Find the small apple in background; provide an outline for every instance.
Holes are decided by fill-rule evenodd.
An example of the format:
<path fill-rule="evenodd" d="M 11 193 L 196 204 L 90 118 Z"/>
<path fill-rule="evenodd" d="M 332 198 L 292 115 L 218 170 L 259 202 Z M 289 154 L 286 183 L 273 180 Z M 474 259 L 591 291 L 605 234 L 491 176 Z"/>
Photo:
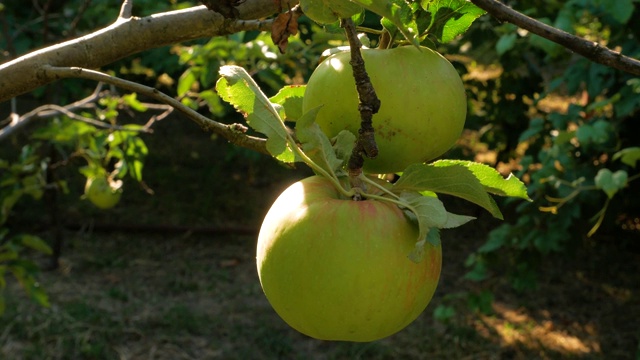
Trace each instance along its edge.
<path fill-rule="evenodd" d="M 97 207 L 103 209 L 108 209 L 114 207 L 120 200 L 122 192 L 122 180 L 112 180 L 105 176 L 91 176 L 88 177 L 85 185 L 84 196 Z"/>
<path fill-rule="evenodd" d="M 424 260 L 416 264 L 406 257 L 414 248 L 418 235 L 418 226 L 407 218 L 401 209 L 391 203 L 373 200 L 356 201 L 342 197 L 328 178 L 313 176 L 293 184 L 283 192 L 268 211 L 259 234 L 257 249 L 257 264 L 260 281 L 266 296 L 277 313 L 293 328 L 309 336 L 319 339 L 365 342 L 384 338 L 401 330 L 418 317 L 430 302 L 438 283 L 441 269 L 441 246 L 426 245 Z"/>
<path fill-rule="evenodd" d="M 426 162 L 441 155 L 453 146 L 463 130 L 467 109 L 465 89 L 459 75 L 450 62 L 437 52 L 425 47 L 404 46 L 385 50 L 363 48 L 362 53 L 367 71 L 381 103 L 380 111 L 372 117 L 379 153 L 376 159 L 365 159 L 364 173 L 389 173 L 402 172 L 409 164 Z M 351 68 L 349 52 L 341 52 L 328 57 L 316 69 L 308 81 L 303 100 L 303 112 L 323 105 L 315 121 L 330 139 L 343 130 L 348 130 L 357 135 L 361 120 L 358 108 L 358 97 Z"/>

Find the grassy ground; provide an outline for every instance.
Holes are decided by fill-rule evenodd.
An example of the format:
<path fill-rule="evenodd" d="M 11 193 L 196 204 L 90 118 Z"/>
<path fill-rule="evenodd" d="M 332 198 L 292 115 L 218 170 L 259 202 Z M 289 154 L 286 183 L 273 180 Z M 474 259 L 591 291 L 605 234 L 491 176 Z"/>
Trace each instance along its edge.
<path fill-rule="evenodd" d="M 497 223 L 483 216 L 473 224 L 443 233 L 444 247 L 443 275 L 434 301 L 417 321 L 398 334 L 377 342 L 360 344 L 317 341 L 295 332 L 279 319 L 262 294 L 255 269 L 255 230 L 275 196 L 289 183 L 308 174 L 305 169 L 285 170 L 270 160 L 232 148 L 219 141 L 211 141 L 195 127 L 181 119 L 167 119 L 156 128 L 156 135 L 148 140 L 151 154 L 144 177 L 156 194 L 151 196 L 129 183 L 121 204 L 113 211 L 101 212 L 77 200 L 78 193 L 68 195 L 62 202 L 65 221 L 76 226 L 65 231 L 65 245 L 60 270 L 42 273 L 41 281 L 50 295 L 52 308 L 39 308 L 27 300 L 14 283 L 9 283 L 7 311 L 0 321 L 0 359 L 409 359 L 636 359 L 640 357 L 640 254 L 625 250 L 620 244 L 640 241 L 636 238 L 621 239 L 602 236 L 568 258 L 549 257 L 542 265 L 539 290 L 523 294 L 514 293 L 498 275 L 483 286 L 496 294 L 488 315 L 471 309 L 466 294 L 484 289 L 463 279 L 465 257 L 482 242 L 482 235 Z M 41 209 L 25 209 L 24 215 L 16 214 L 15 223 L 24 226 L 35 218 L 44 237 L 49 236 Z M 132 224 L 163 225 L 162 231 L 101 231 L 100 224 L 123 225 Z M 435 310 L 454 309 L 447 321 L 436 321 Z M 71 184 L 77 193 L 82 183 Z"/>

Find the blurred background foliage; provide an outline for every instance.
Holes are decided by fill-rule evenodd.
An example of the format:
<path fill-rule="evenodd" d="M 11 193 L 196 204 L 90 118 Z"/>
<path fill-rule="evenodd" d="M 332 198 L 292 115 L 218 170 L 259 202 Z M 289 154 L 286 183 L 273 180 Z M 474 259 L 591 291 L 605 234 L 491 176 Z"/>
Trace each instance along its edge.
<path fill-rule="evenodd" d="M 538 271 L 552 253 L 566 258 L 595 246 L 591 236 L 596 232 L 612 234 L 613 247 L 639 252 L 640 213 L 637 163 L 640 156 L 640 79 L 589 61 L 565 50 L 561 46 L 485 15 L 479 18 L 464 36 L 446 44 L 435 44 L 460 71 L 468 92 L 469 114 L 462 138 L 446 157 L 471 159 L 497 167 L 505 176 L 511 172 L 526 182 L 533 202 L 503 201 L 501 205 L 509 219 L 489 232 L 486 241 L 466 259 L 466 279 L 485 284 L 484 291 L 467 293 L 470 306 L 481 312 L 491 312 L 492 286 L 497 278 L 507 277 L 516 291 L 535 290 Z M 157 151 L 145 145 L 146 133 L 154 124 L 146 121 L 158 112 L 133 94 L 123 94 L 112 88 L 101 88 L 96 102 L 81 111 L 81 116 L 103 122 L 109 126 L 97 127 L 60 115 L 41 121 L 1 144 L 0 157 L 0 292 L 5 287 L 4 274 L 10 272 L 27 285 L 37 302 L 48 304 L 34 277 L 38 268 L 18 255 L 25 247 L 48 253 L 54 252 L 42 239 L 12 231 L 11 218 L 18 202 L 29 197 L 43 202 L 47 192 L 68 193 L 67 177 L 104 173 L 142 185 L 139 189 L 146 190 L 143 167 L 147 153 Z M 137 54 L 101 69 L 117 76 L 159 88 L 197 111 L 225 123 L 241 122 L 241 118 L 212 91 L 220 65 L 235 64 L 245 67 L 269 96 L 285 85 L 304 85 L 326 48 L 344 45 L 343 35 L 335 29 L 323 29 L 302 16 L 299 35 L 290 40 L 287 52 L 281 55 L 267 33 L 246 32 L 165 47 Z M 115 20 L 120 9 L 112 2 L 75 0 L 37 1 L 28 4 L 4 0 L 0 20 L 4 29 L 0 44 L 2 62 L 39 47 L 86 34 Z M 635 0 L 534 0 L 526 2 L 504 1 L 532 17 L 635 58 L 640 58 L 640 15 Z M 80 80 L 67 80 L 39 89 L 17 101 L 17 108 L 26 111 L 29 104 L 66 104 L 92 94 L 96 86 Z M 134 14 L 140 16 L 197 5 L 195 1 L 135 0 Z M 263 160 L 261 156 L 229 146 L 224 159 L 231 164 Z M 454 316 L 453 308 L 443 305 L 435 309 L 435 317 L 444 321 Z M 367 13 L 363 27 L 380 28 L 378 17 Z M 372 35 L 372 47 L 378 38 Z"/>

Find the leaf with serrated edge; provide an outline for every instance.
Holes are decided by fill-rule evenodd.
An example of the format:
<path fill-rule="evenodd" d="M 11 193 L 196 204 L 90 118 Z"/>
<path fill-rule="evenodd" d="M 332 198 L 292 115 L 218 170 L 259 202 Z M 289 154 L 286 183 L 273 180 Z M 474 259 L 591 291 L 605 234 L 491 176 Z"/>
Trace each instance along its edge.
<path fill-rule="evenodd" d="M 299 119 L 296 124 L 296 138 L 300 141 L 302 149 L 308 157 L 312 159 L 317 164 L 330 173 L 333 173 L 342 166 L 342 161 L 337 158 L 330 141 L 315 122 L 318 112 L 322 106 L 319 106 L 310 110 Z"/>
<path fill-rule="evenodd" d="M 355 145 L 356 138 L 354 134 L 347 130 L 342 130 L 332 139 L 334 151 L 337 158 L 342 160 L 342 164 L 345 165 L 348 161 L 352 153 L 353 149 Z"/>
<path fill-rule="evenodd" d="M 419 262 L 424 252 L 425 241 L 427 240 L 431 228 L 439 228 L 445 225 L 447 221 L 447 212 L 441 201 L 435 197 L 431 197 L 423 196 L 416 192 L 404 192 L 400 194 L 400 200 L 408 205 L 406 209 L 411 211 L 417 220 L 419 228 L 419 234 L 416 243 L 416 247 L 408 257 L 413 261 Z"/>
<path fill-rule="evenodd" d="M 471 171 L 484 187 L 487 192 L 501 196 L 516 197 L 531 201 L 528 195 L 526 187 L 523 182 L 511 173 L 506 179 L 495 169 L 485 164 L 475 162 L 460 160 L 440 160 L 431 164 L 437 167 L 442 167 L 460 165 L 466 167 Z"/>
<path fill-rule="evenodd" d="M 395 183 L 391 190 L 395 193 L 401 193 L 405 191 L 416 191 L 420 192 L 427 191 L 451 195 L 456 196 L 476 204 L 482 207 L 491 213 L 495 218 L 504 219 L 496 203 L 489 195 L 483 186 L 473 173 L 468 168 L 461 165 L 455 165 L 443 167 L 437 167 L 431 164 L 412 164 L 406 168 L 399 180 Z"/>
<path fill-rule="evenodd" d="M 285 115 L 284 120 L 294 122 L 302 116 L 302 100 L 305 92 L 306 86 L 302 85 L 297 85 L 293 86 L 286 86 L 279 90 L 278 93 L 269 99 L 272 103 L 279 104 L 284 107 Z"/>
<path fill-rule="evenodd" d="M 266 147 L 270 154 L 280 160 L 286 162 L 292 162 L 294 158 L 292 150 L 288 147 L 287 140 L 287 130 L 278 112 L 271 103 L 248 73 L 242 67 L 230 65 L 219 68 L 221 77 L 216 84 L 216 89 L 221 98 L 234 106 L 236 109 L 244 114 L 247 122 L 253 129 L 267 136 Z"/>
<path fill-rule="evenodd" d="M 388 19 L 401 31 L 405 38 L 413 44 L 418 46 L 417 37 L 417 26 L 412 18 L 412 11 L 409 5 L 403 0 L 351 0 L 352 2 L 360 5 L 366 9 L 371 11 Z"/>
<path fill-rule="evenodd" d="M 428 32 L 433 35 L 440 41 L 444 43 L 452 41 L 459 35 L 465 33 L 470 26 L 477 18 L 486 13 L 485 11 L 467 0 L 421 0 L 420 4 L 424 10 L 432 14 Z"/>

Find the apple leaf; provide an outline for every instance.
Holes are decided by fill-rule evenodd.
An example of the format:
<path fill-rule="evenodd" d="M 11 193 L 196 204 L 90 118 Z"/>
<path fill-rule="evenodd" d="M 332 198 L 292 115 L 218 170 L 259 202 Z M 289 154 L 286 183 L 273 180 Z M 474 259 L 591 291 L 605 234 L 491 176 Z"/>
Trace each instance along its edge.
<path fill-rule="evenodd" d="M 470 26 L 477 18 L 486 12 L 471 2 L 466 0 L 421 0 L 420 3 L 423 9 L 431 14 L 430 24 L 428 28 L 429 34 L 434 35 L 440 42 L 445 43 L 452 41 L 459 35 L 465 33 Z"/>
<path fill-rule="evenodd" d="M 599 170 L 594 179 L 595 185 L 598 188 L 604 191 L 607 195 L 610 200 L 616 193 L 627 185 L 628 177 L 628 173 L 623 170 L 619 170 L 614 173 L 608 169 L 604 168 Z"/>
<path fill-rule="evenodd" d="M 439 245 L 439 237 L 435 239 L 429 236 L 433 229 L 437 229 L 446 225 L 448 216 L 445 208 L 443 204 L 437 197 L 423 196 L 417 192 L 409 191 L 400 194 L 400 200 L 407 205 L 405 212 L 409 217 L 417 220 L 419 227 L 419 233 L 415 248 L 409 255 L 410 259 L 415 262 L 421 261 L 427 241 L 435 246 Z"/>
<path fill-rule="evenodd" d="M 436 167 L 459 166 L 463 166 L 469 169 L 475 176 L 489 193 L 501 196 L 516 197 L 531 201 L 528 195 L 525 185 L 515 176 L 511 174 L 505 179 L 496 169 L 484 164 L 475 162 L 460 160 L 440 160 L 431 164 Z"/>
<path fill-rule="evenodd" d="M 300 141 L 303 152 L 315 163 L 330 173 L 334 173 L 335 170 L 341 168 L 343 161 L 337 158 L 330 141 L 315 122 L 318 111 L 322 108 L 319 106 L 310 110 L 299 119 L 296 124 L 296 138 Z"/>
<path fill-rule="evenodd" d="M 294 156 L 292 150 L 288 147 L 287 140 L 287 130 L 277 110 L 243 67 L 230 65 L 220 67 L 220 73 L 221 77 L 216 84 L 216 89 L 221 98 L 229 103 L 245 115 L 246 122 L 255 130 L 267 136 L 266 147 L 270 154 L 279 160 L 285 162 L 290 162 L 294 161 Z"/>
<path fill-rule="evenodd" d="M 634 168 L 635 168 L 638 160 L 640 160 L 640 147 L 630 147 L 621 150 L 615 153 L 612 158 L 614 160 L 620 159 L 622 163 L 626 164 Z"/>
<path fill-rule="evenodd" d="M 451 195 L 459 197 L 476 204 L 482 207 L 491 213 L 495 218 L 504 219 L 496 203 L 489 195 L 480 181 L 469 168 L 458 164 L 451 164 L 448 166 L 435 166 L 432 164 L 412 164 L 406 168 L 399 180 L 395 183 L 391 190 L 395 193 L 401 193 L 407 191 L 413 191 L 422 192 L 427 191 Z"/>
<path fill-rule="evenodd" d="M 43 253 L 44 254 L 51 255 L 53 252 L 50 246 L 41 238 L 37 236 L 31 235 L 20 235 L 19 238 L 20 242 L 25 246 Z"/>
<path fill-rule="evenodd" d="M 295 122 L 302 116 L 302 101 L 306 87 L 306 86 L 295 85 L 293 86 L 286 86 L 279 90 L 278 93 L 269 99 L 273 103 L 281 105 L 284 109 L 285 116 L 283 120 Z"/>
<path fill-rule="evenodd" d="M 360 5 L 366 9 L 371 11 L 387 19 L 400 30 L 406 39 L 414 45 L 418 46 L 417 38 L 418 32 L 418 27 L 416 23 L 413 19 L 413 13 L 409 4 L 403 0 L 351 0 L 352 2 Z"/>
<path fill-rule="evenodd" d="M 356 137 L 351 131 L 343 130 L 338 133 L 338 135 L 332 139 L 333 147 L 335 153 L 337 158 L 342 160 L 342 164 L 346 165 L 352 153 L 356 141 Z"/>
<path fill-rule="evenodd" d="M 471 221 L 476 219 L 475 217 L 463 215 L 455 214 L 447 212 L 447 218 L 446 223 L 440 228 L 449 229 L 461 226 Z"/>

